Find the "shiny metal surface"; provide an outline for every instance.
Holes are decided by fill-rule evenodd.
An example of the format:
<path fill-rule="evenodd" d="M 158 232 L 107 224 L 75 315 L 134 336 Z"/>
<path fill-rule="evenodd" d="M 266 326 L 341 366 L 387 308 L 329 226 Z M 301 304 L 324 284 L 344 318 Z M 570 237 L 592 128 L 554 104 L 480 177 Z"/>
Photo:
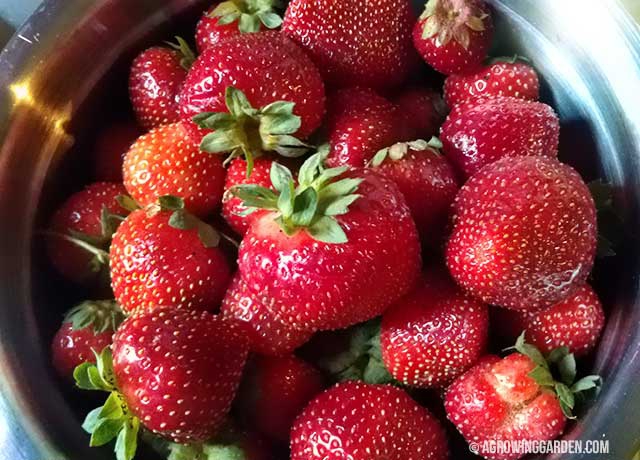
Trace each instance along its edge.
<path fill-rule="evenodd" d="M 78 418 L 49 369 L 47 347 L 60 311 L 52 306 L 62 287 L 40 274 L 37 239 L 32 236 L 59 188 L 69 188 L 77 168 L 67 158 L 82 158 L 83 135 L 95 129 L 105 111 L 114 110 L 115 86 L 103 78 L 111 68 L 129 60 L 131 49 L 149 42 L 152 32 L 182 24 L 190 15 L 199 13 L 207 2 L 195 0 L 49 0 L 38 10 L 0 56 L 0 312 L 0 459 L 23 460 L 49 460 L 111 457 L 110 451 L 89 450 Z M 546 80 L 545 98 L 558 109 L 563 122 L 562 157 L 579 166 L 588 180 L 602 175 L 617 186 L 617 202 L 625 209 L 628 238 L 616 257 L 599 265 L 598 285 L 609 308 L 609 324 L 594 364 L 605 377 L 606 383 L 600 398 L 566 436 L 583 439 L 609 439 L 612 453 L 598 458 L 627 459 L 640 447 L 640 385 L 635 384 L 640 371 L 640 332 L 639 245 L 635 239 L 640 213 L 640 33 L 615 0 L 494 0 L 498 26 L 497 53 L 519 53 L 530 58 Z M 563 459 L 589 458 L 564 454 Z"/>

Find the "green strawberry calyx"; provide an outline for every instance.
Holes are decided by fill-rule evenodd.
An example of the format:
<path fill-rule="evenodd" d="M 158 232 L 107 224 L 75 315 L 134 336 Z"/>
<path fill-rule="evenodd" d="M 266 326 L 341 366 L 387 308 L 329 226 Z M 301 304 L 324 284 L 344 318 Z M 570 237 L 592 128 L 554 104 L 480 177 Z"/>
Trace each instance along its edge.
<path fill-rule="evenodd" d="M 188 71 L 196 60 L 196 56 L 195 54 L 187 42 L 182 38 L 176 35 L 175 38 L 176 42 L 172 42 L 168 41 L 164 42 L 171 48 L 179 53 L 181 58 L 180 63 L 181 67 Z"/>
<path fill-rule="evenodd" d="M 323 165 L 331 149 L 326 145 L 319 148 L 318 152 L 307 159 L 300 168 L 297 184 L 290 170 L 277 162 L 273 162 L 270 173 L 271 182 L 275 190 L 252 184 L 239 185 L 231 188 L 231 193 L 242 200 L 247 209 L 243 214 L 248 214 L 258 209 L 270 210 L 277 214 L 276 221 L 285 233 L 291 236 L 303 228 L 314 239 L 321 242 L 335 244 L 345 243 L 348 239 L 342 227 L 335 217 L 349 213 L 349 207 L 361 196 L 355 193 L 364 179 L 349 177 L 340 177 L 348 170 L 346 166 L 328 169 Z"/>
<path fill-rule="evenodd" d="M 113 300 L 87 300 L 70 309 L 66 314 L 64 320 L 65 323 L 71 323 L 74 330 L 80 330 L 91 326 L 96 334 L 108 331 L 115 331 L 123 320 L 125 316 L 117 302 Z"/>
<path fill-rule="evenodd" d="M 420 18 L 421 20 L 425 20 L 422 35 L 422 39 L 429 39 L 435 37 L 437 46 L 444 46 L 453 39 L 465 49 L 469 47 L 471 38 L 470 36 L 472 32 L 481 32 L 485 30 L 484 20 L 489 16 L 471 2 L 459 0 L 429 0 Z"/>
<path fill-rule="evenodd" d="M 376 154 L 369 162 L 366 166 L 373 167 L 377 167 L 383 164 L 385 160 L 398 161 L 404 158 L 410 150 L 415 151 L 422 151 L 430 149 L 439 154 L 442 147 L 442 142 L 437 137 L 433 137 L 428 141 L 426 141 L 421 139 L 409 142 L 401 142 L 380 150 Z"/>
<path fill-rule="evenodd" d="M 225 95 L 225 99 L 228 112 L 215 113 L 211 112 L 206 112 L 196 115 L 193 120 L 199 127 L 214 131 L 204 136 L 200 148 L 205 152 L 221 154 L 230 153 L 226 162 L 239 157 L 245 157 L 247 164 L 247 177 L 249 177 L 253 168 L 253 159 L 260 156 L 265 152 L 275 152 L 285 157 L 298 157 L 307 153 L 311 146 L 293 136 L 299 129 L 301 125 L 301 118 L 294 114 L 295 104 L 291 102 L 277 101 L 259 109 L 254 108 L 242 91 L 233 87 L 227 87 Z"/>
<path fill-rule="evenodd" d="M 226 25 L 238 21 L 238 28 L 241 33 L 254 33 L 260 31 L 262 25 L 269 29 L 275 29 L 281 26 L 283 20 L 274 10 L 281 5 L 278 0 L 230 0 L 219 3 L 207 16 L 218 19 L 218 25 Z"/>

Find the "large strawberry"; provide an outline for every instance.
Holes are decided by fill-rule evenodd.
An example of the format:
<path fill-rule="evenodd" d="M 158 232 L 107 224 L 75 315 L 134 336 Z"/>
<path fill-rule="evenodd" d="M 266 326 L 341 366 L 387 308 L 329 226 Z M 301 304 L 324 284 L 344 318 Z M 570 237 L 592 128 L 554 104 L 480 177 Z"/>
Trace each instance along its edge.
<path fill-rule="evenodd" d="M 420 406 L 401 389 L 386 385 L 374 385 L 357 382 L 344 382 L 322 393 L 311 402 L 297 419 L 291 433 L 291 460 L 314 460 L 337 459 L 362 460 L 445 460 L 449 456 L 445 433 L 438 421 L 424 408 Z"/>
<path fill-rule="evenodd" d="M 414 19 L 409 0 L 376 0 L 364 2 L 357 0 L 343 0 L 339 2 L 328 0 L 292 0 L 287 8 L 282 29 L 285 34 L 293 39 L 310 54 L 330 84 L 340 86 L 350 86 L 356 84 L 380 88 L 394 86 L 403 82 L 412 67 L 414 52 L 411 41 L 411 29 Z"/>
<path fill-rule="evenodd" d="M 199 146 L 191 140 L 182 122 L 178 122 L 161 126 L 140 137 L 129 149 L 124 160 L 124 182 L 128 192 L 141 206 L 147 206 L 157 202 L 159 197 L 167 195 L 175 195 L 183 198 L 187 209 L 197 215 L 202 216 L 208 215 L 221 203 L 225 178 L 225 170 L 220 157 L 199 151 Z"/>
<path fill-rule="evenodd" d="M 435 69 L 443 74 L 466 73 L 477 69 L 486 56 L 490 45 L 493 32 L 493 27 L 489 9 L 483 0 L 429 0 L 422 15 L 415 26 L 413 33 L 414 45 L 425 61 Z"/>
<path fill-rule="evenodd" d="M 501 158 L 525 155 L 556 157 L 558 153 L 559 132 L 560 128 L 558 117 L 551 107 L 543 103 L 527 101 L 516 98 L 498 98 L 482 99 L 459 105 L 451 113 L 441 128 L 441 138 L 445 155 L 467 176 L 472 175 L 484 166 Z"/>
<path fill-rule="evenodd" d="M 446 251 L 447 264 L 454 278 L 465 290 L 488 303 L 519 310 L 538 310 L 552 305 L 572 294 L 584 283 L 592 267 L 596 249 L 597 229 L 595 205 L 587 187 L 576 171 L 552 158 L 540 157 L 518 157 L 503 159 L 485 167 L 468 181 L 457 196 L 454 206 L 454 226 Z"/>
<path fill-rule="evenodd" d="M 82 389 L 107 391 L 111 393 L 104 405 L 88 414 L 83 426 L 91 435 L 91 446 L 99 446 L 117 437 L 115 448 L 118 459 L 131 460 L 135 454 L 138 432 L 141 426 L 158 435 L 178 443 L 204 442 L 212 437 L 225 419 L 235 395 L 248 352 L 247 342 L 234 324 L 205 312 L 197 312 L 173 308 L 151 310 L 129 317 L 121 326 L 113 338 L 112 353 L 108 347 L 98 355 L 97 365 L 87 363 L 76 368 L 74 375 L 77 385 Z"/>
<path fill-rule="evenodd" d="M 215 310 L 223 297 L 231 276 L 229 263 L 218 245 L 220 238 L 213 228 L 186 212 L 182 200 L 174 197 L 162 197 L 158 209 L 136 210 L 123 222 L 114 236 L 110 252 L 112 285 L 116 298 L 126 313 L 167 306 L 172 306 L 195 310 Z"/>
<path fill-rule="evenodd" d="M 417 232 L 403 197 L 395 185 L 374 172 L 357 170 L 346 173 L 347 167 L 328 169 L 323 166 L 327 148 L 306 160 L 300 170 L 297 187 L 289 170 L 277 163 L 273 164 L 271 175 L 276 192 L 257 186 L 239 186 L 233 190 L 247 205 L 272 211 L 259 217 L 248 230 L 239 250 L 239 270 L 249 289 L 270 299 L 269 307 L 287 324 L 300 329 L 326 329 L 341 328 L 375 317 L 409 290 L 420 270 L 420 250 Z"/>
<path fill-rule="evenodd" d="M 126 154 L 130 147 L 141 134 L 137 125 L 133 121 L 128 120 L 124 121 L 116 121 L 105 127 L 100 131 L 93 147 L 93 165 L 94 177 L 96 181 L 123 182 L 123 161 Z"/>
<path fill-rule="evenodd" d="M 446 107 L 441 95 L 432 89 L 420 87 L 411 87 L 404 90 L 393 99 L 398 108 L 399 114 L 402 119 L 402 128 L 405 132 L 400 140 L 428 139 L 438 134 L 440 127 L 446 116 Z"/>

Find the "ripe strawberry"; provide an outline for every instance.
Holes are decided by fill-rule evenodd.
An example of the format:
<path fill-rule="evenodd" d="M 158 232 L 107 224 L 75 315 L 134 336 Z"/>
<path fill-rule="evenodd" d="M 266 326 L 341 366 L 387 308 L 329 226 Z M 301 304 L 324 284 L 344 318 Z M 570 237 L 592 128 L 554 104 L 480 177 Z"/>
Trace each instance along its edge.
<path fill-rule="evenodd" d="M 222 302 L 221 315 L 226 318 L 233 319 L 242 322 L 252 351 L 266 355 L 286 355 L 291 353 L 310 339 L 312 334 L 310 330 L 295 329 L 282 323 L 266 306 L 268 302 L 259 295 L 249 290 L 240 276 L 236 274 Z"/>
<path fill-rule="evenodd" d="M 239 186 L 233 190 L 247 205 L 270 210 L 255 221 L 249 229 L 239 249 L 239 271 L 250 290 L 270 299 L 269 309 L 288 325 L 300 329 L 331 329 L 345 327 L 377 316 L 409 290 L 417 276 L 421 262 L 419 243 L 415 225 L 402 196 L 395 184 L 370 171 L 353 170 L 345 175 L 346 167 L 325 170 L 323 163 L 328 152 L 327 148 L 309 158 L 300 169 L 297 188 L 289 170 L 277 163 L 273 164 L 271 175 L 274 187 L 280 193 L 256 186 Z"/>
<path fill-rule="evenodd" d="M 605 317 L 600 300 L 597 295 L 589 285 L 585 284 L 576 290 L 574 294 L 549 308 L 539 312 L 521 312 L 499 309 L 494 312 L 495 323 L 506 338 L 512 341 L 524 330 L 529 342 L 536 346 L 544 353 L 550 353 L 553 349 L 565 346 L 577 356 L 584 356 L 594 349 L 605 323 Z"/>
<path fill-rule="evenodd" d="M 386 385 L 374 385 L 357 382 L 346 382 L 337 385 L 321 394 L 313 400 L 296 420 L 291 433 L 291 460 L 320 460 L 329 459 L 374 460 L 398 459 L 409 460 L 443 460 L 449 458 L 446 438 L 443 428 L 427 409 L 420 406 L 399 388 Z"/>
<path fill-rule="evenodd" d="M 136 124 L 131 121 L 116 121 L 106 127 L 98 133 L 98 137 L 93 148 L 93 166 L 94 176 L 97 181 L 119 182 L 123 182 L 123 161 L 126 154 L 132 144 L 141 134 Z"/>
<path fill-rule="evenodd" d="M 464 294 L 450 279 L 447 274 L 435 269 L 426 272 L 412 292 L 392 306 L 383 314 L 380 336 L 380 345 L 383 362 L 394 378 L 407 385 L 429 388 L 434 387 L 444 387 L 472 366 L 483 355 L 488 335 L 488 307 Z"/>
<path fill-rule="evenodd" d="M 412 87 L 399 94 L 394 100 L 398 108 L 399 113 L 402 118 L 402 126 L 406 131 L 401 140 L 429 139 L 437 135 L 440 127 L 446 116 L 446 108 L 442 96 L 432 89 L 417 87 Z"/>
<path fill-rule="evenodd" d="M 414 45 L 424 60 L 436 70 L 444 74 L 467 73 L 473 71 L 478 68 L 487 55 L 493 33 L 493 26 L 489 9 L 483 0 L 429 0 L 422 15 L 414 28 L 413 35 Z"/>
<path fill-rule="evenodd" d="M 144 51 L 136 57 L 132 63 L 129 78 L 129 95 L 137 119 L 140 126 L 147 130 L 166 124 L 173 123 L 179 120 L 178 103 L 177 97 L 188 70 L 195 58 L 185 41 L 176 36 L 178 43 L 174 44 L 169 43 L 170 47 L 153 47 Z"/>
<path fill-rule="evenodd" d="M 323 390 L 323 378 L 318 370 L 295 356 L 290 355 L 282 357 L 258 357 L 251 363 L 250 368 L 241 385 L 239 398 L 240 406 L 244 415 L 251 427 L 277 441 L 288 442 L 291 428 L 295 419 L 302 411 L 309 401 Z"/>
<path fill-rule="evenodd" d="M 415 52 L 412 47 L 411 38 L 411 28 L 415 17 L 407 0 L 376 0 L 365 2 L 354 0 L 343 0 L 339 2 L 328 0 L 318 0 L 311 2 L 304 0 L 292 0 L 287 8 L 282 29 L 285 34 L 294 40 L 307 51 L 322 71 L 326 81 L 332 85 L 341 86 L 350 86 L 355 83 L 371 87 L 384 88 L 394 86 L 402 83 L 411 70 Z"/>
<path fill-rule="evenodd" d="M 503 159 L 485 167 L 468 181 L 460 191 L 454 204 L 454 226 L 446 251 L 447 265 L 455 280 L 471 294 L 487 303 L 524 311 L 533 311 L 548 307 L 572 295 L 585 281 L 592 267 L 596 249 L 597 230 L 595 205 L 587 187 L 576 171 L 552 158 L 540 157 L 518 157 Z"/>
<path fill-rule="evenodd" d="M 96 280 L 108 260 L 107 253 L 112 234 L 119 223 L 117 216 L 124 216 L 128 213 L 115 199 L 120 195 L 125 195 L 126 191 L 122 184 L 101 182 L 88 185 L 84 190 L 74 194 L 64 202 L 54 215 L 49 226 L 50 236 L 47 247 L 49 257 L 53 265 L 63 276 L 77 283 L 89 283 Z"/>
<path fill-rule="evenodd" d="M 52 363 L 59 376 L 66 378 L 71 378 L 76 367 L 85 362 L 95 362 L 94 352 L 99 352 L 111 344 L 113 334 L 124 318 L 118 305 L 113 301 L 85 301 L 68 311 L 60 328 L 55 335 L 51 345 Z"/>
<path fill-rule="evenodd" d="M 327 164 L 332 167 L 344 165 L 362 167 L 381 149 L 401 140 L 401 128 L 399 122 L 399 114 L 396 106 L 370 89 L 356 87 L 340 90 L 333 94 L 329 101 L 329 112 L 327 118 L 327 129 L 329 142 L 332 150 L 327 160 Z"/>
<path fill-rule="evenodd" d="M 496 98 L 479 100 L 458 106 L 448 117 L 441 129 L 441 138 L 445 155 L 467 176 L 473 175 L 484 166 L 501 158 L 525 155 L 556 157 L 558 153 L 559 131 L 559 120 L 552 108 L 545 104 L 513 98 Z"/>
<path fill-rule="evenodd" d="M 444 96 L 447 104 L 452 107 L 458 104 L 480 98 L 503 97 L 512 97 L 534 101 L 538 100 L 539 94 L 539 81 L 535 70 L 530 65 L 515 58 L 508 60 L 501 58 L 492 63 L 483 67 L 474 73 L 459 75 L 451 75 L 446 78 L 444 86 Z"/>
<path fill-rule="evenodd" d="M 404 196 L 415 222 L 423 244 L 432 248 L 436 248 L 442 243 L 448 221 L 451 206 L 456 196 L 459 187 L 455 172 L 445 157 L 440 154 L 431 144 L 424 141 L 413 142 L 396 144 L 389 148 L 381 150 L 374 158 L 371 165 L 375 171 L 394 181 Z"/>
<path fill-rule="evenodd" d="M 130 314 L 138 311 L 166 306 L 172 306 L 195 310 L 212 310 L 217 308 L 223 297 L 231 276 L 229 264 L 218 245 L 219 237 L 212 228 L 185 212 L 179 200 L 173 199 L 169 200 L 163 199 L 162 210 L 150 214 L 144 210 L 134 211 L 122 224 L 114 236 L 110 251 L 112 287 L 116 298 L 126 313 Z M 174 200 L 178 203 L 165 203 Z"/>
<path fill-rule="evenodd" d="M 178 122 L 161 126 L 140 137 L 130 148 L 124 160 L 124 182 L 128 192 L 141 206 L 145 207 L 157 202 L 158 198 L 165 195 L 174 195 L 182 197 L 188 210 L 199 216 L 206 216 L 218 207 L 222 199 L 225 176 L 225 170 L 220 157 L 199 151 L 198 145 L 192 142 L 182 122 Z"/>

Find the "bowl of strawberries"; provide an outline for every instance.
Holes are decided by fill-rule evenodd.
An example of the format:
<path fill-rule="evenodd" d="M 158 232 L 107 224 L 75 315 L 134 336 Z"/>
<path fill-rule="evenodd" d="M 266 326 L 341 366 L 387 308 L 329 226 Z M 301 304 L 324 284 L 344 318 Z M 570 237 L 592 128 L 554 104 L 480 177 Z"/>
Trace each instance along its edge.
<path fill-rule="evenodd" d="M 289 0 L 125 2 L 118 1 L 62 2 L 46 1 L 0 55 L 2 90 L 0 169 L 2 252 L 0 294 L 0 440 L 7 445 L 0 457 L 27 460 L 75 458 L 234 460 L 408 460 L 558 458 L 631 458 L 638 446 L 640 393 L 633 380 L 639 371 L 638 243 L 635 238 L 640 206 L 639 32 L 616 2 L 473 0 Z M 597 35 L 585 24 L 598 24 Z"/>

